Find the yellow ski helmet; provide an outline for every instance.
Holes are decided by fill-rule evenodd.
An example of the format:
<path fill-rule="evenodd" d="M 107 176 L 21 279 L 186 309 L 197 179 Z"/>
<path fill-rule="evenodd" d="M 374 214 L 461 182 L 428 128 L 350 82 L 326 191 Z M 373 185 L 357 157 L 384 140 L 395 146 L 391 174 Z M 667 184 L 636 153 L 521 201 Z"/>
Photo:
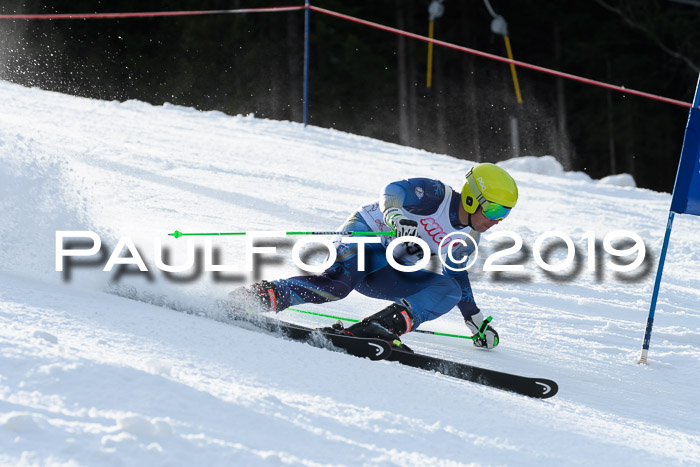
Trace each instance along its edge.
<path fill-rule="evenodd" d="M 461 192 L 462 207 L 470 214 L 474 214 L 480 205 L 485 216 L 492 220 L 500 220 L 506 217 L 517 202 L 518 196 L 517 186 L 513 178 L 502 168 L 490 163 L 483 163 L 473 167 L 466 173 L 466 180 Z"/>

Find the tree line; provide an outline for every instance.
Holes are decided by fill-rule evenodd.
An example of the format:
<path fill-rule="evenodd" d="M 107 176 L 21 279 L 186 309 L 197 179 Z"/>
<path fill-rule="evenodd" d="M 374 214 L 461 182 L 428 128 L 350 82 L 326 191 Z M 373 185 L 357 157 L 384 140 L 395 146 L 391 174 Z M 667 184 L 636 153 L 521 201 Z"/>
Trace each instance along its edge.
<path fill-rule="evenodd" d="M 596 179 L 612 173 L 630 172 L 640 186 L 667 191 L 672 189 L 688 110 L 519 68 L 517 74 L 524 102 L 517 103 L 509 65 L 440 47 L 433 49 L 432 86 L 426 87 L 427 43 L 311 12 L 309 123 L 477 161 L 497 161 L 520 155 L 553 155 L 569 170 L 583 170 Z M 106 20 L 0 21 L 0 79 L 76 95 L 111 100 L 137 99 L 156 104 L 167 102 L 207 110 L 300 122 L 302 118 L 304 12 L 293 12 Z M 688 2 L 665 0 L 490 0 L 494 10 L 506 19 L 515 59 L 585 77 L 690 102 L 700 70 L 700 7 Z M 302 4 L 302 0 L 209 0 L 205 5 L 195 0 L 98 2 L 82 0 L 9 0 L 0 5 L 0 13 L 66 13 L 225 9 Z M 444 0 L 445 14 L 434 22 L 434 38 L 502 56 L 506 54 L 503 37 L 490 31 L 492 17 L 482 0 Z M 419 34 L 428 35 L 428 0 L 312 0 L 314 5 Z"/>

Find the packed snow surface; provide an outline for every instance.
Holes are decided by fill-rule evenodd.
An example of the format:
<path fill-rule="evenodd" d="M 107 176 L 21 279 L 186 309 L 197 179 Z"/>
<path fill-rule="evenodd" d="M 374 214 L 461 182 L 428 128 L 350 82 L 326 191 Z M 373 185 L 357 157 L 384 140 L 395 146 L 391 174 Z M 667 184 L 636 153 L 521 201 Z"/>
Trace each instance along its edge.
<path fill-rule="evenodd" d="M 359 206 L 374 200 L 385 183 L 409 177 L 434 177 L 460 190 L 469 162 L 331 130 L 165 105 L 90 100 L 0 83 L 0 438 L 0 465 L 418 465 L 700 465 L 700 280 L 699 219 L 688 215 L 676 218 L 659 297 L 648 367 L 637 364 L 671 196 L 637 188 L 629 175 L 598 181 L 582 173 L 566 173 L 552 157 L 515 159 L 504 163 L 519 185 L 521 198 L 513 213 L 482 241 L 478 260 L 469 272 L 478 304 L 500 333 L 501 343 L 494 351 L 481 351 L 462 339 L 420 334 L 405 336 L 405 342 L 421 352 L 502 371 L 557 380 L 561 391 L 553 399 L 537 400 L 388 362 L 373 362 L 291 341 L 226 322 L 216 303 L 235 287 L 258 280 L 299 275 L 290 254 L 296 238 L 271 238 L 260 244 L 277 247 L 277 253 L 261 255 L 253 272 L 208 272 L 192 268 L 180 273 L 164 273 L 155 260 L 178 266 L 186 260 L 190 241 L 202 259 L 207 237 L 173 239 L 168 233 L 334 230 Z M 56 272 L 56 231 L 94 231 L 103 245 L 102 254 L 74 259 Z M 616 262 L 604 248 L 605 237 L 623 229 L 642 238 L 646 259 L 631 272 L 615 272 L 613 266 L 632 262 L 638 251 Z M 358 319 L 388 304 L 354 293 L 342 301 L 299 309 Z M 243 238 L 208 236 L 215 264 L 245 268 Z M 149 271 L 117 263 L 111 272 L 102 271 L 116 246 L 124 261 L 134 257 L 122 239 L 130 238 Z M 454 310 L 422 328 L 466 335 L 460 313 Z M 574 242 L 574 261 L 562 271 L 548 272 L 536 263 L 536 253 L 554 266 L 566 260 L 565 236 Z M 287 310 L 279 318 L 311 326 L 329 325 L 333 320 Z M 524 265 L 523 272 L 484 272 L 487 258 L 500 251 L 495 264 Z M 524 240 L 519 252 L 505 252 L 515 241 L 505 231 Z M 323 261 L 323 252 L 308 252 L 309 263 Z M 539 245 L 536 240 L 550 230 L 559 234 Z M 620 249 L 634 245 L 616 240 L 611 245 Z"/>

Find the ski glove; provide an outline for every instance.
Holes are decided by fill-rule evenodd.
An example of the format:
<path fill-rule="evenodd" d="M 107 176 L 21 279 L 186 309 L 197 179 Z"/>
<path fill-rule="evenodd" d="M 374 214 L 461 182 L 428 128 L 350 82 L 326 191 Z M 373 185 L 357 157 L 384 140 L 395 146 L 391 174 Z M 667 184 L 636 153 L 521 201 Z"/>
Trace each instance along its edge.
<path fill-rule="evenodd" d="M 391 207 L 386 210 L 384 214 L 384 218 L 385 224 L 391 227 L 396 233 L 396 237 L 409 236 L 417 236 L 418 234 L 417 222 L 406 217 L 401 209 L 395 207 Z"/>
<path fill-rule="evenodd" d="M 479 312 L 465 319 L 465 322 L 467 326 L 474 335 L 473 344 L 477 347 L 491 349 L 497 346 L 499 342 L 499 336 L 495 329 L 489 325 L 491 317 L 484 319 L 483 313 Z"/>

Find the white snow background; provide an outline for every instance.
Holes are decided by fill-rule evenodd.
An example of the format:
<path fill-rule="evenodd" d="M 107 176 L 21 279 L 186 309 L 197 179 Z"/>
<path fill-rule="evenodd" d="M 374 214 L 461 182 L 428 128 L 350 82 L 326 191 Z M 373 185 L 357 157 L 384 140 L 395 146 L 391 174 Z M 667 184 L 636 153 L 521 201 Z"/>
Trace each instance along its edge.
<path fill-rule="evenodd" d="M 294 239 L 270 240 L 278 255 L 264 255 L 254 274 L 181 273 L 169 278 L 153 263 L 158 239 L 175 265 L 185 257 L 187 241 L 166 236 L 172 231 L 195 232 L 335 230 L 359 205 L 375 200 L 385 183 L 408 177 L 434 177 L 460 190 L 465 173 L 474 163 L 335 131 L 282 122 L 131 101 L 120 103 L 79 98 L 0 83 L 0 465 L 416 465 L 700 465 L 700 251 L 697 244 L 700 219 L 689 215 L 676 217 L 657 310 L 648 366 L 637 365 L 671 195 L 636 188 L 628 175 L 596 181 L 581 173 L 567 173 L 550 157 L 517 159 L 503 162 L 520 185 L 520 201 L 511 216 L 493 230 L 513 230 L 523 238 L 525 248 L 498 261 L 525 265 L 524 273 L 483 273 L 484 259 L 513 242 L 484 240 L 470 275 L 478 304 L 500 333 L 501 345 L 494 351 L 481 351 L 462 339 L 411 333 L 404 340 L 418 351 L 502 371 L 557 380 L 561 391 L 553 399 L 537 400 L 388 362 L 373 362 L 287 340 L 224 322 L 214 303 L 231 289 L 261 278 L 272 279 L 299 274 L 290 257 Z M 70 282 L 55 270 L 55 231 L 88 229 L 99 234 L 109 253 L 120 237 L 132 237 L 149 267 L 148 275 L 130 265 L 121 276 L 102 271 L 107 258 L 71 270 Z M 601 243 L 606 234 L 623 228 L 641 235 L 650 254 L 636 273 L 619 274 L 612 271 Z M 533 260 L 534 240 L 550 229 L 569 234 L 577 248 L 575 265 L 563 273 L 547 274 Z M 388 304 L 353 293 L 346 300 L 302 309 L 353 318 L 369 315 Z M 241 237 L 212 237 L 219 263 L 243 265 Z M 461 314 L 456 309 L 422 328 L 465 335 Z M 329 325 L 328 319 L 285 310 L 280 319 L 312 326 Z M 593 232 L 598 241 L 596 271 L 589 270 L 587 232 Z M 567 251 L 558 247 L 547 261 L 561 261 Z"/>

